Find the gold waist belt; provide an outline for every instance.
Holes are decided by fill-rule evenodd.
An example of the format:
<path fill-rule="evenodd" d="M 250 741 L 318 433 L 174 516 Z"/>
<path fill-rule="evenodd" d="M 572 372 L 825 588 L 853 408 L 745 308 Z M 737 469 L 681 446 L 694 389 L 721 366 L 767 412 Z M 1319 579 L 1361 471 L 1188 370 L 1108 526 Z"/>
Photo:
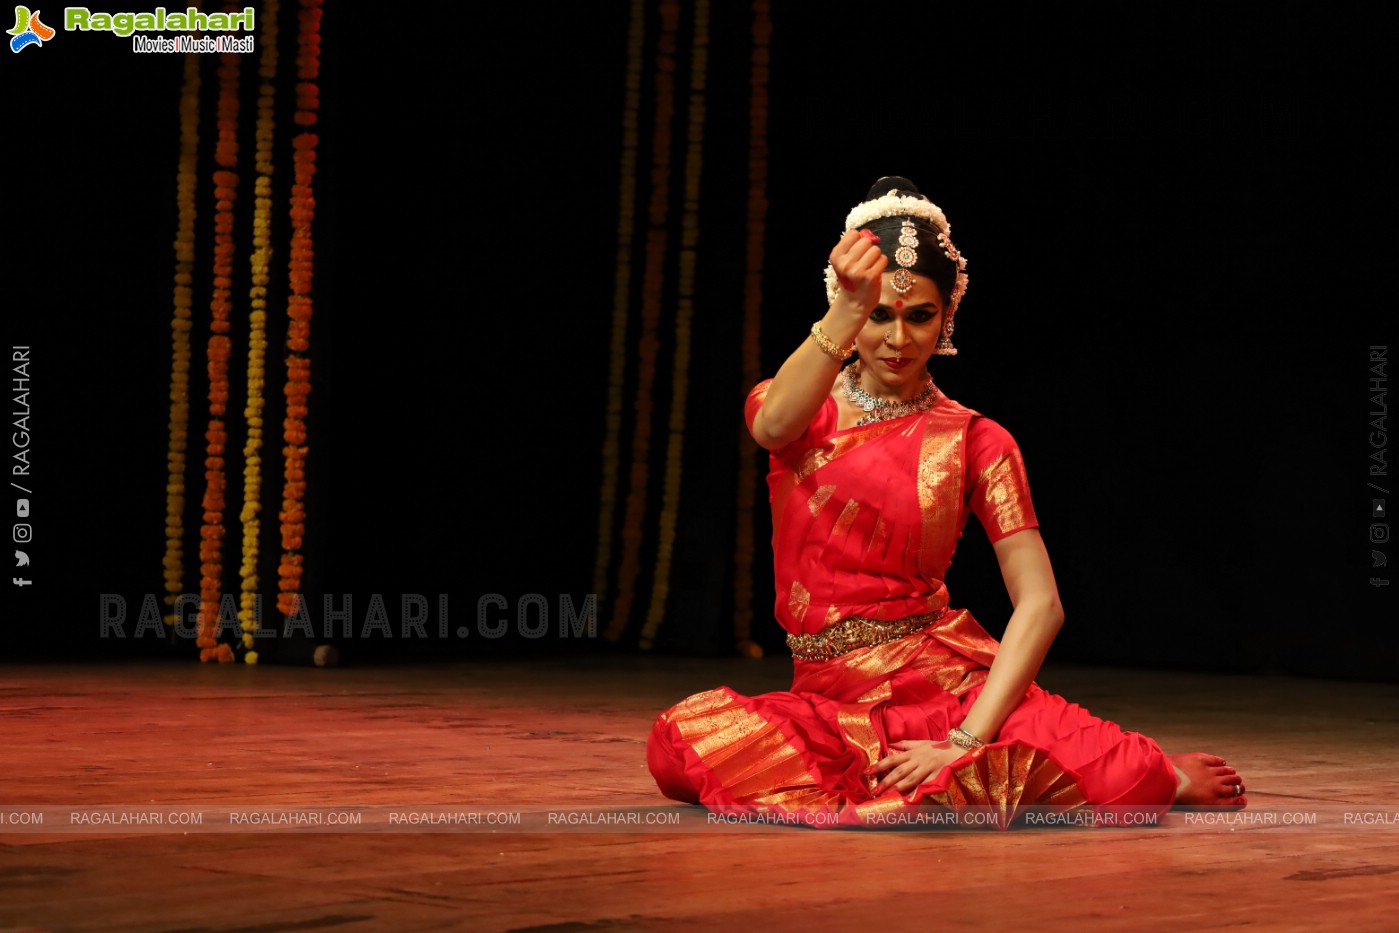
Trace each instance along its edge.
<path fill-rule="evenodd" d="M 801 635 L 789 634 L 786 639 L 794 657 L 801 660 L 827 660 L 861 648 L 871 647 L 890 642 L 922 630 L 942 617 L 941 611 L 889 621 L 857 617 L 847 617 L 817 633 Z"/>

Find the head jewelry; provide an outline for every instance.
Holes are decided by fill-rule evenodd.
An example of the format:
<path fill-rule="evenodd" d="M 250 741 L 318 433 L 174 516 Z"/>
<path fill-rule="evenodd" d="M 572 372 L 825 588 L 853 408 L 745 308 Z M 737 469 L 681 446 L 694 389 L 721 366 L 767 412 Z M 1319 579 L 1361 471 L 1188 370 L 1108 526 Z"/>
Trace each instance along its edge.
<path fill-rule="evenodd" d="M 944 256 L 956 265 L 954 284 L 947 301 L 942 332 L 935 353 L 939 355 L 957 355 L 950 339 L 953 329 L 953 318 L 967 287 L 966 259 L 952 242 L 949 223 L 941 209 L 935 204 L 919 194 L 905 194 L 894 188 L 881 196 L 858 204 L 846 217 L 845 231 L 855 230 L 884 218 L 898 217 L 902 219 L 892 259 L 897 266 L 891 277 L 891 285 L 901 295 L 906 294 L 913 285 L 913 267 L 919 263 L 920 226 L 927 226 Z M 828 302 L 834 302 L 840 287 L 834 268 L 828 263 L 825 274 Z"/>

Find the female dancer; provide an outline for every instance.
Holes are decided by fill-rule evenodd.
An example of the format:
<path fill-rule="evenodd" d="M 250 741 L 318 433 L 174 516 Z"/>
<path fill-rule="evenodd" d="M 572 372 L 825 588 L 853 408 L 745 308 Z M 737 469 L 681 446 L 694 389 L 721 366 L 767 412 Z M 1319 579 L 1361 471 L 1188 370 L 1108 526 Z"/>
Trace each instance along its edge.
<path fill-rule="evenodd" d="M 1005 428 L 940 393 L 925 367 L 933 355 L 953 355 L 953 321 L 968 280 L 944 213 L 904 178 L 882 178 L 849 216 L 826 270 L 828 311 L 773 377 L 752 390 L 745 409 L 751 436 L 769 452 L 778 614 L 795 659 L 792 690 L 748 697 L 722 686 L 690 697 L 658 716 L 648 743 L 648 764 L 663 794 L 684 802 L 818 825 L 876 825 L 920 805 L 988 807 L 1002 827 L 1038 808 L 1086 811 L 1103 823 L 1124 812 L 1161 811 L 1174 804 L 1244 807 L 1243 779 L 1218 756 L 1196 753 L 1167 757 L 1153 740 L 1095 717 L 1032 682 L 1064 618 L 1050 562 L 1039 533 L 1020 452 Z M 964 523 L 974 512 L 993 545 L 1014 610 L 998 644 L 965 610 L 951 609 L 944 578 Z"/>

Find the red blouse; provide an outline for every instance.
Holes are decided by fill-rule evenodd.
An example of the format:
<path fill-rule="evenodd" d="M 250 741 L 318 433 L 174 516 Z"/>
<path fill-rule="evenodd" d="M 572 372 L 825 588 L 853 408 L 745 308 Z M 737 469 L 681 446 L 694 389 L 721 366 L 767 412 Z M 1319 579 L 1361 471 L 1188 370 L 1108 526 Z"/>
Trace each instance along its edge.
<path fill-rule="evenodd" d="M 1037 525 L 1021 453 L 1008 431 L 992 420 L 941 395 L 929 412 L 837 431 L 838 405 L 829 397 L 800 438 L 771 454 L 768 480 L 773 514 L 777 620 L 791 633 L 812 633 L 849 616 L 890 620 L 941 610 L 949 604 L 943 580 L 969 514 L 975 513 L 992 542 Z M 765 380 L 749 393 L 744 412 L 750 430 L 772 380 Z"/>

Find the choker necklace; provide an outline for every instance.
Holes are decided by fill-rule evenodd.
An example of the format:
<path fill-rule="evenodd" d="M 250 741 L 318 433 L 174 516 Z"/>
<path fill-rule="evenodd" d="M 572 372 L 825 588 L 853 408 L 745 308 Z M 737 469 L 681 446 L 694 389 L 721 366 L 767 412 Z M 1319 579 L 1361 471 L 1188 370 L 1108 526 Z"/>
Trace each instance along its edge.
<path fill-rule="evenodd" d="M 866 413 L 856 424 L 861 426 L 928 411 L 937 401 L 939 393 L 930 375 L 922 391 L 909 401 L 889 402 L 878 399 L 870 395 L 860 387 L 858 380 L 860 366 L 858 362 L 845 368 L 844 387 L 847 397 Z"/>

